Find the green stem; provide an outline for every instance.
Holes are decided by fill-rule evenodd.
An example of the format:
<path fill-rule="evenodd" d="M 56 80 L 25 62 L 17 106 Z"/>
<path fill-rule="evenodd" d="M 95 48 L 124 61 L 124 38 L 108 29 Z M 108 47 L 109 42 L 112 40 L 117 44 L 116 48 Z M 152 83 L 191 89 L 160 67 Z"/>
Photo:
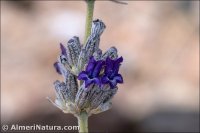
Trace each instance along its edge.
<path fill-rule="evenodd" d="M 93 17 L 94 4 L 95 0 L 86 0 L 87 4 L 87 13 L 86 18 L 85 31 L 84 44 L 86 43 L 87 39 L 91 32 L 91 29 Z"/>
<path fill-rule="evenodd" d="M 91 28 L 93 19 L 93 15 L 94 5 L 95 0 L 86 0 L 87 4 L 87 11 L 86 20 L 85 29 L 84 44 L 86 44 L 87 39 L 91 33 Z M 79 133 L 88 133 L 88 114 L 85 112 L 81 112 L 80 115 L 77 116 L 79 128 L 80 128 L 79 131 Z"/>
<path fill-rule="evenodd" d="M 81 112 L 79 116 L 77 116 L 78 120 L 78 124 L 80 129 L 79 132 L 80 133 L 88 133 L 88 116 L 86 112 Z"/>

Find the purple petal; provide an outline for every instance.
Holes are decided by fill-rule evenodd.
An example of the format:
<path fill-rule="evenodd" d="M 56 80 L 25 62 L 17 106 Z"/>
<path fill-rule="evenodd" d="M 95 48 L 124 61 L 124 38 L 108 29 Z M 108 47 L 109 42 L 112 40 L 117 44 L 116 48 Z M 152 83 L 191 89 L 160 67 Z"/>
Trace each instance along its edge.
<path fill-rule="evenodd" d="M 106 63 L 105 73 L 108 74 L 113 70 L 113 66 L 114 64 L 113 60 L 108 57 L 107 56 Z"/>
<path fill-rule="evenodd" d="M 87 87 L 92 84 L 96 84 L 100 85 L 101 83 L 99 79 L 100 78 L 92 78 L 94 79 L 89 79 L 85 80 L 85 87 Z"/>
<path fill-rule="evenodd" d="M 84 71 L 83 71 L 78 75 L 78 79 L 81 80 L 87 80 L 88 78 L 88 76 L 86 72 Z"/>
<path fill-rule="evenodd" d="M 90 58 L 90 59 L 86 69 L 87 72 L 92 72 L 95 66 L 95 62 L 97 61 L 95 61 L 93 56 L 91 57 Z"/>
<path fill-rule="evenodd" d="M 121 64 L 119 63 L 123 62 L 123 57 L 122 56 L 120 57 L 115 60 L 115 64 Z"/>
<path fill-rule="evenodd" d="M 59 62 L 55 62 L 54 65 L 55 70 L 56 68 L 57 73 L 62 74 L 60 69 Z"/>
<path fill-rule="evenodd" d="M 123 58 L 121 57 L 115 60 L 113 71 L 115 75 L 116 74 L 117 74 L 121 65 L 120 63 L 123 62 Z"/>
<path fill-rule="evenodd" d="M 105 84 L 109 83 L 109 80 L 107 76 L 103 76 L 101 79 L 101 81 L 104 85 Z"/>
<path fill-rule="evenodd" d="M 93 80 L 89 79 L 85 81 L 85 86 L 87 89 L 88 86 L 92 84 Z"/>
<path fill-rule="evenodd" d="M 63 55 L 67 55 L 66 49 L 62 43 L 60 43 L 61 54 Z"/>
<path fill-rule="evenodd" d="M 111 82 L 110 80 L 110 85 L 111 89 L 115 88 L 117 84 L 118 83 L 114 80 L 112 80 Z"/>
<path fill-rule="evenodd" d="M 91 80 L 93 80 L 93 83 L 95 83 L 99 85 L 101 84 L 101 82 L 99 78 L 95 78 Z"/>
<path fill-rule="evenodd" d="M 101 59 L 100 61 L 97 61 L 95 68 L 94 68 L 92 76 L 95 77 L 99 76 L 99 74 L 101 70 L 104 63 Z"/>
<path fill-rule="evenodd" d="M 123 83 L 123 76 L 122 78 L 121 74 L 117 74 L 114 78 L 114 80 L 118 83 Z"/>

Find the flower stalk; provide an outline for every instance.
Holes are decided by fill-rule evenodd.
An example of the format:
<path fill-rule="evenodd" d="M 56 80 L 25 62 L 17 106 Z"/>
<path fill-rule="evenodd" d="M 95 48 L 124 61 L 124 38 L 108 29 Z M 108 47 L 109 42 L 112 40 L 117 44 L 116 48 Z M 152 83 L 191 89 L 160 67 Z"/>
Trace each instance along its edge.
<path fill-rule="evenodd" d="M 87 13 L 86 17 L 85 30 L 84 44 L 86 44 L 87 39 L 90 35 L 91 33 L 91 29 L 93 18 L 94 4 L 95 0 L 86 0 L 87 6 Z M 82 132 L 84 133 L 88 133 L 88 114 L 85 112 L 81 112 L 79 116 L 77 116 L 78 120 L 78 124 L 80 128 L 79 132 L 82 133 Z"/>
<path fill-rule="evenodd" d="M 88 115 L 84 110 L 83 113 L 82 111 L 78 117 L 77 115 L 79 128 L 79 133 L 88 133 Z"/>
<path fill-rule="evenodd" d="M 93 18 L 94 4 L 95 0 L 86 0 L 87 6 L 87 13 L 86 17 L 85 30 L 84 44 L 86 44 L 87 39 L 91 33 L 91 29 Z"/>

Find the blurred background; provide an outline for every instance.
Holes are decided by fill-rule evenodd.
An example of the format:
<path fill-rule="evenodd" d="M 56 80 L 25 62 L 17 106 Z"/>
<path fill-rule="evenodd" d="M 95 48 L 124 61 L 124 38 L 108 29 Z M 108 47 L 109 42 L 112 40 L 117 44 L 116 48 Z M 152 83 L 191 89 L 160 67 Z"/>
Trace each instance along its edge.
<path fill-rule="evenodd" d="M 199 1 L 127 1 L 128 5 L 123 5 L 108 1 L 95 1 L 94 17 L 103 20 L 107 27 L 101 37 L 100 48 L 104 51 L 113 46 L 117 47 L 120 55 L 124 56 L 124 61 L 120 71 L 124 78 L 125 83 L 119 86 L 119 90 L 113 99 L 113 106 L 111 110 L 100 114 L 91 116 L 89 120 L 89 130 L 96 132 L 132 132 L 136 131 L 147 132 L 199 132 Z M 1 1 L 1 123 L 12 124 L 21 124 L 30 125 L 34 124 L 63 125 L 77 125 L 77 119 L 70 114 L 64 114 L 45 99 L 46 96 L 55 98 L 53 83 L 57 79 L 62 80 L 62 77 L 55 72 L 53 65 L 59 54 L 59 43 L 67 41 L 75 35 L 80 37 L 81 42 L 83 42 L 86 10 L 86 3 L 82 1 Z"/>

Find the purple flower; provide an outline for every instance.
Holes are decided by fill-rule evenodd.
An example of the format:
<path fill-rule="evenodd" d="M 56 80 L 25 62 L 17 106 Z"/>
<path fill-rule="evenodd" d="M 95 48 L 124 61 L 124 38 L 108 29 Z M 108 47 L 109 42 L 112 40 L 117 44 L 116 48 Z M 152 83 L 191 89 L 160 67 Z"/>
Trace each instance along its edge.
<path fill-rule="evenodd" d="M 119 83 L 123 83 L 123 76 L 122 78 L 121 74 L 118 73 L 120 65 L 121 65 L 121 62 L 123 62 L 123 58 L 121 57 L 113 60 L 109 57 L 106 58 L 105 66 L 106 64 L 104 74 L 101 80 L 102 84 L 109 84 L 111 88 L 115 88 L 118 82 Z"/>
<path fill-rule="evenodd" d="M 67 53 L 66 51 L 67 51 L 65 47 L 62 43 L 60 43 L 61 55 L 65 55 L 66 57 Z"/>
<path fill-rule="evenodd" d="M 54 65 L 54 67 L 56 71 L 58 74 L 62 74 L 59 64 L 59 62 L 55 62 Z"/>
<path fill-rule="evenodd" d="M 61 43 L 60 42 L 61 56 L 67 57 L 65 56 L 67 56 L 67 52 L 65 46 Z M 60 64 L 59 62 L 55 62 L 54 65 L 54 67 L 56 71 L 58 74 L 62 74 Z M 61 58 L 64 59 L 66 62 L 66 58 Z"/>
<path fill-rule="evenodd" d="M 78 75 L 78 79 L 80 80 L 84 80 L 85 82 L 85 87 L 87 87 L 93 83 L 96 84 L 100 85 L 101 84 L 100 79 L 100 78 L 99 74 L 101 70 L 104 63 L 102 60 L 96 61 L 93 56 L 91 57 L 90 58 L 90 59 L 85 71 L 83 71 Z"/>

